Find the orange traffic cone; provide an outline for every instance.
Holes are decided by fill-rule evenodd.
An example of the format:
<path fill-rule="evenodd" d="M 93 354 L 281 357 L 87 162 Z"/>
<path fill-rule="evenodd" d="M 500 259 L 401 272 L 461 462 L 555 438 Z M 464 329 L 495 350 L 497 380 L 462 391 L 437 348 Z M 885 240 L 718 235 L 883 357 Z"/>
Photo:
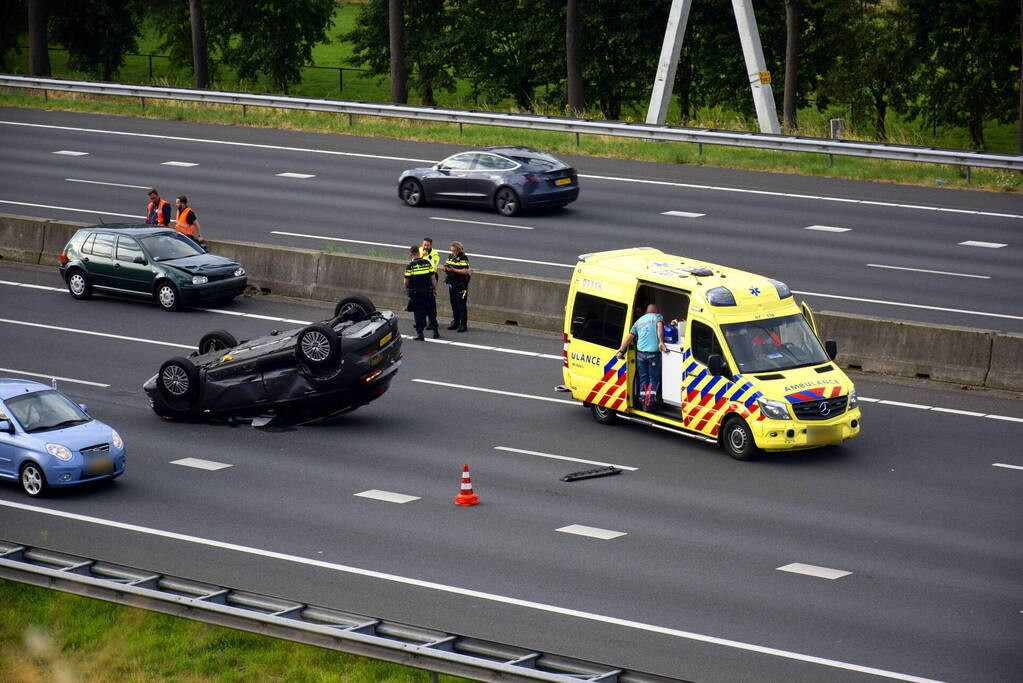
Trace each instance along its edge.
<path fill-rule="evenodd" d="M 479 500 L 478 495 L 473 492 L 471 480 L 469 473 L 469 468 L 468 464 L 464 464 L 459 495 L 454 498 L 456 505 L 469 506 L 478 504 Z"/>

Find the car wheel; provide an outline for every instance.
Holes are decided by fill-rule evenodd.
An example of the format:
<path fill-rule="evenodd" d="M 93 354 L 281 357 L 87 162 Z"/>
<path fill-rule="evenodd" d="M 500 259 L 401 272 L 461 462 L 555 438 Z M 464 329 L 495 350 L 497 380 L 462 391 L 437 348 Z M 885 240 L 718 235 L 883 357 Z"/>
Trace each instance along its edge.
<path fill-rule="evenodd" d="M 198 345 L 198 352 L 200 355 L 217 351 L 234 348 L 238 343 L 234 336 L 229 332 L 222 330 L 214 330 L 204 335 L 201 339 Z"/>
<path fill-rule="evenodd" d="M 296 339 L 295 352 L 298 359 L 312 366 L 322 366 L 335 359 L 339 349 L 339 340 L 337 334 L 333 328 L 325 324 L 317 323 L 304 328 L 298 335 Z"/>
<path fill-rule="evenodd" d="M 72 269 L 69 273 L 67 279 L 67 286 L 70 293 L 74 298 L 82 300 L 92 297 L 92 286 L 88 277 L 85 272 L 79 269 Z"/>
<path fill-rule="evenodd" d="M 160 368 L 157 379 L 157 384 L 162 395 L 169 399 L 179 401 L 186 401 L 192 398 L 198 391 L 198 370 L 195 364 L 187 358 L 181 357 L 176 357 L 165 362 Z"/>
<path fill-rule="evenodd" d="M 40 466 L 33 462 L 28 462 L 22 466 L 19 479 L 22 488 L 25 493 L 32 497 L 39 497 L 45 494 L 48 488 L 48 485 L 45 474 Z"/>
<path fill-rule="evenodd" d="M 734 459 L 746 461 L 756 459 L 760 452 L 756 445 L 751 429 L 742 418 L 735 416 L 727 419 L 722 432 L 722 445 L 726 452 Z"/>
<path fill-rule="evenodd" d="M 368 318 L 376 309 L 371 300 L 366 297 L 357 295 L 344 298 L 339 302 L 335 308 L 334 314 L 335 318 L 339 318 L 343 321 L 350 321 L 357 322 Z"/>
<path fill-rule="evenodd" d="M 180 300 L 178 290 L 174 284 L 165 279 L 157 284 L 155 295 L 156 300 L 163 309 L 167 311 L 177 311 L 180 307 Z"/>
<path fill-rule="evenodd" d="M 502 187 L 497 192 L 495 196 L 495 207 L 499 213 L 505 216 L 510 217 L 517 215 L 520 211 L 520 201 L 516 192 L 512 189 L 508 187 Z"/>
<path fill-rule="evenodd" d="M 400 197 L 408 206 L 415 207 L 426 205 L 425 193 L 422 184 L 417 180 L 413 178 L 407 178 L 400 184 Z"/>
<path fill-rule="evenodd" d="M 589 404 L 591 413 L 596 421 L 602 424 L 607 425 L 615 423 L 618 419 L 616 411 L 606 407 L 595 404 Z"/>

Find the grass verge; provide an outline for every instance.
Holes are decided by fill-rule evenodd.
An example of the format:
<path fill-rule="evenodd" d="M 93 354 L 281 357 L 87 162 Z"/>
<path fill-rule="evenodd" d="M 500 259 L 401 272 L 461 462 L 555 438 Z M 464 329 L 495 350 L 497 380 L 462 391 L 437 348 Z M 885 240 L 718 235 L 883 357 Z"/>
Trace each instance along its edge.
<path fill-rule="evenodd" d="M 502 144 L 528 145 L 560 154 L 571 154 L 817 176 L 1017 193 L 1023 192 L 1023 173 L 986 169 L 972 169 L 970 176 L 960 167 L 835 156 L 831 162 L 826 155 L 769 151 L 688 143 L 659 143 L 606 136 L 580 136 L 577 144 L 575 134 L 476 126 L 366 117 L 340 115 L 249 107 L 244 111 L 238 106 L 146 100 L 144 105 L 133 99 L 51 92 L 46 97 L 39 91 L 0 91 L 0 106 L 83 112 L 113 115 L 282 129 L 448 143 L 469 147 Z"/>
<path fill-rule="evenodd" d="M 406 683 L 431 681 L 429 672 L 324 649 L 271 638 L 15 582 L 0 580 L 0 682 L 21 683 L 69 681 L 110 683 L 164 681 L 184 682 L 281 681 L 295 682 Z M 467 679 L 441 675 L 438 680 L 448 683 L 459 683 Z"/>

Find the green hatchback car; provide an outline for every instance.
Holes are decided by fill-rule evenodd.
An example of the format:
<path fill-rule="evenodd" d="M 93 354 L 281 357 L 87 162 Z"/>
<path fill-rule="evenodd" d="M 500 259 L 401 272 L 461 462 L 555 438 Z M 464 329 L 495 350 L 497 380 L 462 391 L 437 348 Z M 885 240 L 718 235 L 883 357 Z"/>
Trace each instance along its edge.
<path fill-rule="evenodd" d="M 136 224 L 107 224 L 83 228 L 76 232 L 60 254 L 60 273 L 72 296 L 77 299 L 89 299 L 94 291 L 108 293 L 153 298 L 164 310 L 173 311 L 183 306 L 225 303 L 244 292 L 247 284 L 246 270 L 239 264 L 227 258 L 208 253 L 189 238 L 172 229 Z"/>

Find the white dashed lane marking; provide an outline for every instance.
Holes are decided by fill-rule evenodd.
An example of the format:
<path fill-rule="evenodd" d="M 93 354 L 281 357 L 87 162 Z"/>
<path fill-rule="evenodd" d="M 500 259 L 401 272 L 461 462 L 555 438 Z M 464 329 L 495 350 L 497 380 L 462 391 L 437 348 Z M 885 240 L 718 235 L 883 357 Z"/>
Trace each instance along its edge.
<path fill-rule="evenodd" d="M 996 467 L 1019 470 L 1023 470 L 1023 466 L 1007 464 L 1003 463 L 993 463 L 992 466 Z"/>
<path fill-rule="evenodd" d="M 612 466 L 623 470 L 632 471 L 637 471 L 638 468 L 605 462 L 588 460 L 559 455 L 547 453 L 502 446 L 494 446 L 495 450 L 517 453 L 547 458 L 593 465 L 608 467 Z"/>
<path fill-rule="evenodd" d="M 896 270 L 941 275 L 981 279 L 991 279 L 990 276 L 960 273 L 916 268 L 869 263 L 865 266 L 875 268 Z"/>
<path fill-rule="evenodd" d="M 848 576 L 851 572 L 812 565 L 800 563 L 793 563 L 777 568 L 777 570 L 832 580 Z"/>
<path fill-rule="evenodd" d="M 51 153 L 58 155 L 73 156 L 83 156 L 90 154 L 87 152 L 75 151 L 69 150 L 58 150 Z"/>
<path fill-rule="evenodd" d="M 957 243 L 962 246 L 966 246 L 988 248 L 1002 248 L 1008 246 L 1008 244 L 969 240 L 963 242 Z"/>
<path fill-rule="evenodd" d="M 36 208 L 40 208 L 81 213 L 95 214 L 105 216 L 115 216 L 135 219 L 144 220 L 145 216 L 130 214 L 126 214 L 109 211 L 102 211 L 82 209 L 70 207 L 62 207 L 58 206 L 8 200 L 0 200 L 0 204 L 8 204 L 12 205 Z"/>
<path fill-rule="evenodd" d="M 667 211 L 660 214 L 662 215 L 679 217 L 692 218 L 698 218 L 707 215 L 703 213 L 697 213 L 681 211 Z"/>
<path fill-rule="evenodd" d="M 850 231 L 852 229 L 842 227 L 819 225 L 811 225 L 804 228 L 804 229 L 809 230 L 827 232 L 841 233 Z"/>
<path fill-rule="evenodd" d="M 291 178 L 300 179 L 307 179 L 317 177 L 312 174 L 305 174 L 289 172 L 274 174 L 279 177 Z"/>
<path fill-rule="evenodd" d="M 556 531 L 566 533 L 578 535 L 605 540 L 609 540 L 626 535 L 626 533 L 612 530 L 598 528 L 575 524 L 556 529 Z"/>
<path fill-rule="evenodd" d="M 47 374 L 36 373 L 6 368 L 0 368 L 0 373 L 7 373 L 60 381 L 105 388 L 111 387 L 109 384 L 88 381 Z"/>
<path fill-rule="evenodd" d="M 429 220 L 453 222 L 478 225 L 499 227 L 526 230 L 534 230 L 534 227 L 488 222 L 459 219 L 431 216 Z"/>
<path fill-rule="evenodd" d="M 215 471 L 231 467 L 233 465 L 191 457 L 173 461 L 169 464 L 173 464 L 210 471 Z"/>
<path fill-rule="evenodd" d="M 162 162 L 161 166 L 162 165 L 172 166 L 179 167 L 191 167 L 198 166 L 198 163 L 189 162 L 173 161 Z"/>
<path fill-rule="evenodd" d="M 66 178 L 64 181 L 76 183 L 81 183 L 128 188 L 133 189 L 148 189 L 148 186 L 143 186 L 110 182 L 89 180 L 82 179 Z"/>
<path fill-rule="evenodd" d="M 420 497 L 385 491 L 379 490 L 368 490 L 366 491 L 354 494 L 354 496 L 368 498 L 381 501 L 402 504 L 421 499 Z"/>

